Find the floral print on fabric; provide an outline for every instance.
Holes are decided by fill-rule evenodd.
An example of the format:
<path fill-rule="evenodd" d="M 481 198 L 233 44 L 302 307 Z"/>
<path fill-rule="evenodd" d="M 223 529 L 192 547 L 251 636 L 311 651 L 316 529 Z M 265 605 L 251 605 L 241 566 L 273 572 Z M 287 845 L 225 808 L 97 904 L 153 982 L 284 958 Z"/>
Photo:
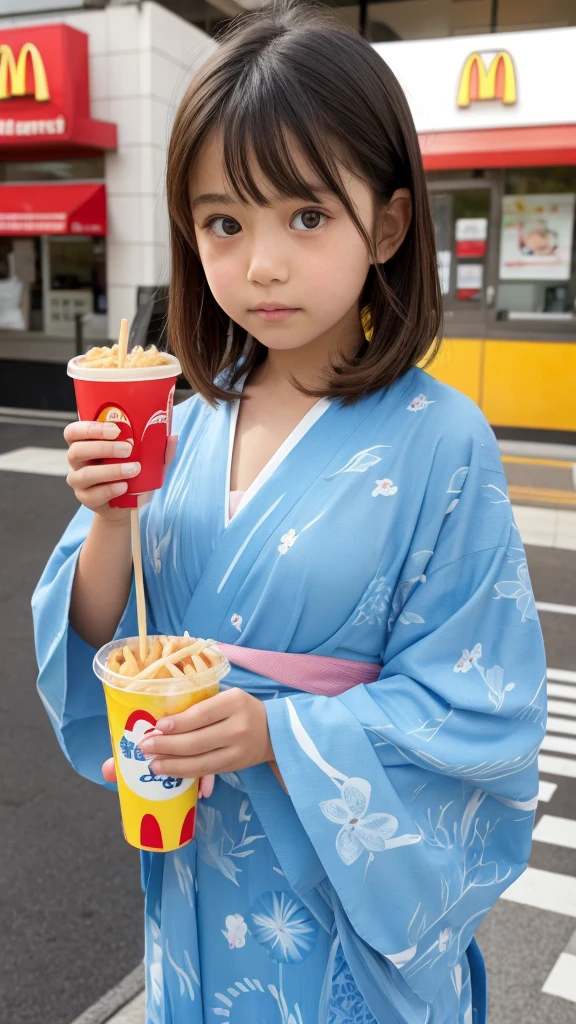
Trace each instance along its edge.
<path fill-rule="evenodd" d="M 515 600 L 517 609 L 521 614 L 521 621 L 525 623 L 526 619 L 537 620 L 537 612 L 526 560 L 523 556 L 517 559 L 510 558 L 508 562 L 517 563 L 516 574 L 516 580 L 503 580 L 494 584 L 494 588 L 497 592 L 496 600 L 501 598 Z"/>
<path fill-rule="evenodd" d="M 280 963 L 300 963 L 314 950 L 318 932 L 318 923 L 303 904 L 282 891 L 272 891 L 263 894 L 252 904 L 251 913 L 252 924 L 251 932 L 256 941 L 266 948 L 272 958 Z"/>
<path fill-rule="evenodd" d="M 395 495 L 398 491 L 398 486 L 395 485 L 391 479 L 385 478 L 380 480 L 376 480 L 376 486 L 371 493 L 373 497 L 381 496 L 388 497 Z"/>
<path fill-rule="evenodd" d="M 356 985 L 342 951 L 340 945 L 336 955 L 332 985 L 332 994 L 329 1009 L 328 1024 L 377 1024 L 376 1019 L 366 1005 Z"/>
<path fill-rule="evenodd" d="M 320 803 L 321 812 L 331 821 L 343 825 L 336 839 L 336 848 L 341 859 L 347 865 L 353 864 L 364 851 L 369 851 L 371 855 L 399 845 L 407 845 L 420 841 L 420 837 L 415 835 L 399 836 L 392 840 L 398 828 L 398 821 L 392 814 L 380 813 L 366 814 L 370 798 L 371 786 L 366 780 L 359 778 L 348 778 L 341 787 L 341 799 L 334 799 Z"/>

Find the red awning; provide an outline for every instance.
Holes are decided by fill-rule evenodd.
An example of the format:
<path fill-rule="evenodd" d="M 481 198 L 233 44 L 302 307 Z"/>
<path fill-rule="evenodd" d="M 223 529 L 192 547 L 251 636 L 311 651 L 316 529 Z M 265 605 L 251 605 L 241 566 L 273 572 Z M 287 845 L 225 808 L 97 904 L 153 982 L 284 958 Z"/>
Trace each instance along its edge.
<path fill-rule="evenodd" d="M 0 185 L 0 236 L 63 235 L 86 235 L 101 236 L 106 234 L 106 197 L 105 186 L 101 184 Z"/>
<path fill-rule="evenodd" d="M 444 170 L 502 168 L 533 166 L 571 165 L 576 164 L 576 125 L 549 125 L 544 126 L 423 133 L 419 137 L 425 170 Z"/>

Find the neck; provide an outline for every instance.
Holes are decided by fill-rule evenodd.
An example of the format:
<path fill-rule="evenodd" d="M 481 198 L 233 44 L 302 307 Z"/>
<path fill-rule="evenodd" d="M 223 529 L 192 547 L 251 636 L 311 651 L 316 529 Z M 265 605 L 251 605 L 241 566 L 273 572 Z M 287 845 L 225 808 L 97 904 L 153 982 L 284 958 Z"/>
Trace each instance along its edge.
<path fill-rule="evenodd" d="M 257 377 L 257 382 L 273 388 L 292 387 L 291 377 L 307 388 L 317 388 L 321 386 L 323 376 L 331 363 L 337 363 L 343 356 L 351 356 L 359 350 L 363 340 L 358 311 L 355 306 L 339 323 L 329 331 L 305 345 L 287 350 L 268 348 L 266 359 L 255 371 L 251 384 Z"/>

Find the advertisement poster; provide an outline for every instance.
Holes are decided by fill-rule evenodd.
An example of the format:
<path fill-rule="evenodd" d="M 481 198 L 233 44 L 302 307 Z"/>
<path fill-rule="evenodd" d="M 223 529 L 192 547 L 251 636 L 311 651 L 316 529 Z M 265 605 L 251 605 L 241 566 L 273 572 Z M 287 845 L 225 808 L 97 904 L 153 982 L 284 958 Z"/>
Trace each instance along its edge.
<path fill-rule="evenodd" d="M 486 253 L 488 229 L 488 218 L 457 218 L 455 224 L 456 258 L 483 257 Z"/>
<path fill-rule="evenodd" d="M 503 201 L 499 276 L 501 280 L 568 280 L 570 276 L 575 200 L 575 194 L 504 196 Z"/>
<path fill-rule="evenodd" d="M 484 269 L 483 264 L 467 263 L 467 264 L 457 264 L 456 287 L 456 298 L 461 301 L 478 300 L 480 295 L 483 284 L 483 277 Z"/>

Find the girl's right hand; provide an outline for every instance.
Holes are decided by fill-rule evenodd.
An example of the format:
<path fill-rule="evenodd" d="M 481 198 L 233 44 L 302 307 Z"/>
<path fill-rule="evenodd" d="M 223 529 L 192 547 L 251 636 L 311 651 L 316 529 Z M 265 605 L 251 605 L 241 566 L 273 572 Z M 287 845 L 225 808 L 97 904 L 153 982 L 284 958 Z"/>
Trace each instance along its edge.
<path fill-rule="evenodd" d="M 109 458 L 126 460 L 132 452 L 132 442 L 114 440 L 120 432 L 118 427 L 112 423 L 90 422 L 77 421 L 68 425 L 64 431 L 64 437 L 69 445 L 68 461 L 71 468 L 66 479 L 80 503 L 108 521 L 128 521 L 130 509 L 112 508 L 108 504 L 110 500 L 126 492 L 128 488 L 127 479 L 136 476 L 140 471 L 140 463 L 123 461 L 116 464 L 93 464 L 94 460 Z"/>

